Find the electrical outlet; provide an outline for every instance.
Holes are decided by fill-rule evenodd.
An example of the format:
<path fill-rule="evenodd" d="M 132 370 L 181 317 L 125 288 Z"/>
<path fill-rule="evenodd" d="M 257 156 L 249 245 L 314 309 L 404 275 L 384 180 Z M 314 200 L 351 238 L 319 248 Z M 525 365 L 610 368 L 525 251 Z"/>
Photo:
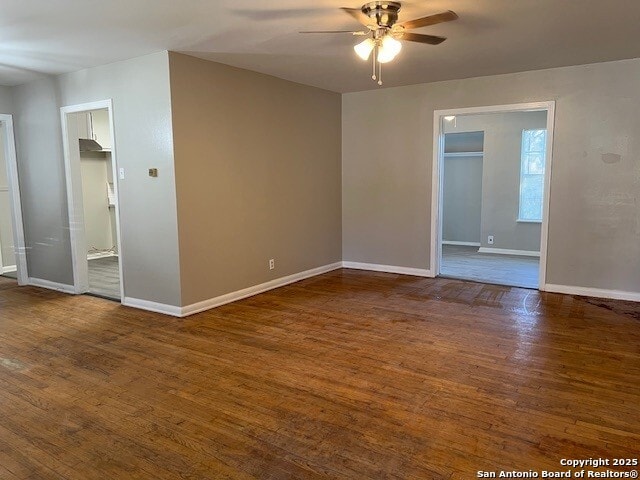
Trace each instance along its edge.
<path fill-rule="evenodd" d="M 274 259 L 270 259 L 269 262 L 269 269 L 272 270 L 275 268 L 275 261 Z"/>
<path fill-rule="evenodd" d="M 494 237 L 493 235 L 489 235 L 488 238 L 488 243 L 489 245 L 493 245 L 494 243 Z"/>

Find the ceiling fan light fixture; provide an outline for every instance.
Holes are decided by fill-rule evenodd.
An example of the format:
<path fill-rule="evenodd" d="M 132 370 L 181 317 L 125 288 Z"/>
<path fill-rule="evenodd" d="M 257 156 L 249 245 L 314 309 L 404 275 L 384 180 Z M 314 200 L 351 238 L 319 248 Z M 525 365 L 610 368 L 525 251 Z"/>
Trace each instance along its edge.
<path fill-rule="evenodd" d="M 367 28 L 362 30 L 305 31 L 299 33 L 331 33 L 342 34 L 349 33 L 360 36 L 367 36 L 367 38 L 353 47 L 356 54 L 364 61 L 372 58 L 372 79 L 382 86 L 382 64 L 392 61 L 402 49 L 402 45 L 397 39 L 424 44 L 437 45 L 445 41 L 446 37 L 408 32 L 406 31 L 451 21 L 458 19 L 458 15 L 451 10 L 398 23 L 398 14 L 402 6 L 401 2 L 388 0 L 375 0 L 364 4 L 361 8 L 342 7 L 341 10 Z"/>
<path fill-rule="evenodd" d="M 378 50 L 378 54 L 377 59 L 379 63 L 387 63 L 393 60 L 401 50 L 402 46 L 401 42 L 400 42 L 389 35 L 386 35 L 382 40 L 381 44 Z"/>
<path fill-rule="evenodd" d="M 375 42 L 372 38 L 368 38 L 363 41 L 357 44 L 353 47 L 355 52 L 361 59 L 366 61 L 369 57 L 375 46 Z"/>

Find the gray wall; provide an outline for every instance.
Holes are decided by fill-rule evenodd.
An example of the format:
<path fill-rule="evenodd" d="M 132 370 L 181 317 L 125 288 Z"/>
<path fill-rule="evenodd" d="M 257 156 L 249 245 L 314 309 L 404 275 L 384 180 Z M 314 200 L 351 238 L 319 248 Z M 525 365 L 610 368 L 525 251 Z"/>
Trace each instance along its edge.
<path fill-rule="evenodd" d="M 183 306 L 285 276 L 340 261 L 341 256 L 341 98 L 338 94 L 171 52 L 170 61 Z M 269 258 L 274 258 L 276 267 L 272 272 L 268 268 Z"/>
<path fill-rule="evenodd" d="M 541 223 L 517 222 L 519 202 L 522 130 L 531 129 L 546 128 L 546 112 L 511 112 L 513 113 L 470 115 L 457 116 L 456 122 L 444 122 L 444 132 L 449 133 L 484 131 L 484 155 L 482 159 L 481 214 L 479 238 L 482 247 L 530 251 L 540 251 Z M 445 212 L 445 218 L 443 224 L 443 239 L 456 240 L 444 235 L 446 226 L 451 223 Z M 453 192 L 448 192 L 445 184 L 443 208 Z M 487 241 L 488 235 L 494 235 L 494 245 L 489 245 Z M 452 159 L 445 159 L 445 176 L 449 165 Z M 468 216 L 464 216 L 462 221 L 469 221 Z"/>
<path fill-rule="evenodd" d="M 556 100 L 556 122 L 550 204 L 547 283 L 640 292 L 640 211 L 638 205 L 640 190 L 640 92 L 636 86 L 640 74 L 640 59 L 418 85 L 347 94 L 343 96 L 343 253 L 344 260 L 420 268 L 430 268 L 430 228 L 433 110 L 551 100 Z"/>
<path fill-rule="evenodd" d="M 5 114 L 13 114 L 14 112 L 13 92 L 11 87 L 0 86 L 0 113 Z"/>
<path fill-rule="evenodd" d="M 483 161 L 482 157 L 465 156 L 463 157 L 445 157 L 443 171 L 443 241 L 480 243 L 482 207 L 482 183 Z"/>
<path fill-rule="evenodd" d="M 14 88 L 15 94 L 14 98 L 16 113 L 14 117 L 17 156 L 26 250 L 27 266 L 30 277 L 71 285 L 73 281 L 69 235 L 69 226 L 65 188 L 65 180 L 62 150 L 59 107 L 61 106 L 56 78 L 52 77 Z"/>
<path fill-rule="evenodd" d="M 14 88 L 16 131 L 20 181 L 29 271 L 31 277 L 67 284 L 73 283 L 64 171 L 61 140 L 60 107 L 113 98 L 115 136 L 119 166 L 125 168 L 126 178 L 120 181 L 120 196 L 124 287 L 126 296 L 176 306 L 180 304 L 180 275 L 178 257 L 178 245 L 168 60 L 167 51 L 55 77 L 50 77 Z M 146 174 L 149 167 L 159 168 L 159 178 L 151 178 Z"/>

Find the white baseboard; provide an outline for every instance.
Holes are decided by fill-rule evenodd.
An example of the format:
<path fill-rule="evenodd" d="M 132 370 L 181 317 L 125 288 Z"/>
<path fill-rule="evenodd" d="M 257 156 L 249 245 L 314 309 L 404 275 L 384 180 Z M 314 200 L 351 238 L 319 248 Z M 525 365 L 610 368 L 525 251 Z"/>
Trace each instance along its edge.
<path fill-rule="evenodd" d="M 87 260 L 91 260 L 100 258 L 113 257 L 117 257 L 118 255 L 114 253 L 110 252 L 100 252 L 98 253 L 92 253 L 87 255 Z"/>
<path fill-rule="evenodd" d="M 518 250 L 508 249 L 504 249 L 489 247 L 479 247 L 478 253 L 498 254 L 507 255 L 527 256 L 536 257 L 540 257 L 540 252 L 536 251 Z"/>
<path fill-rule="evenodd" d="M 17 272 L 17 266 L 15 265 L 11 266 L 0 267 L 0 274 Z"/>
<path fill-rule="evenodd" d="M 358 262 L 342 261 L 342 267 L 345 268 L 363 270 L 410 275 L 424 277 L 434 277 L 434 276 L 431 270 L 406 267 L 395 266 L 375 264 L 363 263 Z"/>
<path fill-rule="evenodd" d="M 125 297 L 122 303 L 127 306 L 178 317 L 184 317 L 252 296 L 308 278 L 322 274 L 342 267 L 342 262 L 336 262 L 336 263 L 323 266 L 276 279 L 257 285 L 206 300 L 182 307 L 158 303 L 129 297 Z"/>
<path fill-rule="evenodd" d="M 42 279 L 30 277 L 28 279 L 28 285 L 38 287 L 54 290 L 65 293 L 71 294 L 75 294 L 74 286 L 72 285 L 63 284 Z"/>
<path fill-rule="evenodd" d="M 334 263 L 276 279 L 257 285 L 216 297 L 189 305 L 182 307 L 180 316 L 187 316 L 207 310 L 252 296 L 302 280 L 338 269 L 343 267 L 342 261 Z"/>
<path fill-rule="evenodd" d="M 640 292 L 632 292 L 616 290 L 610 290 L 594 288 L 551 284 L 546 284 L 543 288 L 544 291 L 558 293 L 573 295 L 620 300 L 624 300 L 640 302 Z"/>
<path fill-rule="evenodd" d="M 144 310 L 178 317 L 182 317 L 181 307 L 139 299 L 129 297 L 125 297 L 122 302 L 123 305 Z"/>
<path fill-rule="evenodd" d="M 480 242 L 475 242 L 455 241 L 443 240 L 442 243 L 443 245 L 447 245 L 468 246 L 476 246 L 478 247 L 482 246 Z"/>

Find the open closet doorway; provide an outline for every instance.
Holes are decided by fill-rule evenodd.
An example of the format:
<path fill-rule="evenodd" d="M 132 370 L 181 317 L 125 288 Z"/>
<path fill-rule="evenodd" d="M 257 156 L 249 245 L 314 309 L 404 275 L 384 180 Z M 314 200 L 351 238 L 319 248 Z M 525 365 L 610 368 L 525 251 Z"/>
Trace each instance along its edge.
<path fill-rule="evenodd" d="M 120 301 L 124 298 L 122 276 L 122 258 L 120 244 L 119 210 L 117 190 L 117 171 L 111 100 L 61 108 L 71 238 L 74 279 L 74 292 L 85 293 Z"/>
<path fill-rule="evenodd" d="M 502 285 L 545 289 L 548 207 L 553 127 L 553 101 L 544 103 L 436 111 L 433 183 L 434 190 L 432 220 L 432 255 L 436 275 Z"/>
<path fill-rule="evenodd" d="M 12 115 L 6 114 L 0 114 L 0 275 L 16 279 L 20 285 L 28 284 L 28 279 L 20 198 L 17 167 L 17 163 Z"/>

